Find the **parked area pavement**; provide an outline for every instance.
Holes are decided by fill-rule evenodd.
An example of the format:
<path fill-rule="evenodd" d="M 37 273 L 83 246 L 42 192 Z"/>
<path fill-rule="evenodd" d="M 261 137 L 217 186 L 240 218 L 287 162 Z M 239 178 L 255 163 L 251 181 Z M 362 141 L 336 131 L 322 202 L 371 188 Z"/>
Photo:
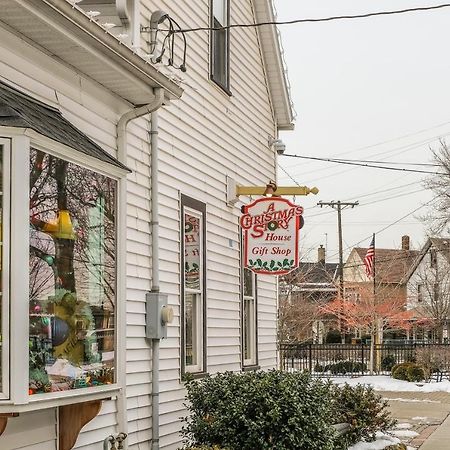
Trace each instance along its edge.
<path fill-rule="evenodd" d="M 384 399 L 388 400 L 391 413 L 398 420 L 398 424 L 393 433 L 411 448 L 420 448 L 420 450 L 450 450 L 450 393 L 444 392 L 410 392 L 384 391 L 379 393 Z"/>

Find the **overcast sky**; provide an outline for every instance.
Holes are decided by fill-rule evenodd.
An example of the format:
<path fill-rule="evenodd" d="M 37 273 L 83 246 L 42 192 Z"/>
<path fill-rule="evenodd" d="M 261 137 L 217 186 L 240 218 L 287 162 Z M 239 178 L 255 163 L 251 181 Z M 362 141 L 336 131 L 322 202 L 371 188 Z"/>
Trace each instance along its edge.
<path fill-rule="evenodd" d="M 293 99 L 297 115 L 295 132 L 282 132 L 281 137 L 287 146 L 286 153 L 310 156 L 328 157 L 339 155 L 343 158 L 388 161 L 396 163 L 431 163 L 430 147 L 438 148 L 440 137 L 450 139 L 450 8 L 435 11 L 328 23 L 290 25 L 280 26 Z M 421 187 L 425 175 L 346 166 L 281 157 L 278 163 L 300 184 L 320 188 L 318 196 L 298 197 L 296 202 L 305 206 L 305 224 L 302 237 L 302 252 L 305 260 L 315 260 L 317 246 L 328 241 L 328 261 L 337 261 L 337 213 L 330 208 L 315 207 L 318 201 L 359 201 L 361 206 L 343 211 L 344 248 L 350 248 L 362 240 L 359 246 L 368 247 L 372 233 L 377 233 L 377 248 L 399 248 L 402 234 L 410 234 L 413 247 L 419 248 L 426 239 L 427 227 L 419 217 L 427 212 L 425 207 L 384 231 L 378 232 L 429 201 L 433 195 Z M 435 0 L 275 0 L 279 20 L 360 13 L 441 4 Z M 279 185 L 294 185 L 293 181 L 280 168 Z M 434 168 L 394 165 L 429 170 Z"/>

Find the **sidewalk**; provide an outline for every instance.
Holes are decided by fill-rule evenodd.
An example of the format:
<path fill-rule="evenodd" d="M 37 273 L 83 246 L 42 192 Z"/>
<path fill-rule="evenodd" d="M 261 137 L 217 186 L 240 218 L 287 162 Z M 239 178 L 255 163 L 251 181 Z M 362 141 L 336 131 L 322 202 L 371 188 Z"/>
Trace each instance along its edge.
<path fill-rule="evenodd" d="M 398 421 L 398 426 L 394 433 L 405 443 L 411 448 L 420 448 L 420 450 L 450 450 L 450 394 L 442 392 L 423 393 L 421 392 L 402 392 L 386 391 L 378 393 L 384 398 L 388 400 L 391 413 Z"/>
<path fill-rule="evenodd" d="M 450 447 L 450 416 L 448 416 L 442 424 L 427 437 L 424 443 L 420 446 L 420 450 L 448 450 Z"/>

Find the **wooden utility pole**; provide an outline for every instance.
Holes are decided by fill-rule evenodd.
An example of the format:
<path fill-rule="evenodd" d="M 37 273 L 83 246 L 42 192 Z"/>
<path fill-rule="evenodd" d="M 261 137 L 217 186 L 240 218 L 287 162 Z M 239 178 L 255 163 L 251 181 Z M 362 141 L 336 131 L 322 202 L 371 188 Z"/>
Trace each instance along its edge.
<path fill-rule="evenodd" d="M 359 205 L 359 201 L 353 202 L 343 202 L 339 201 L 323 202 L 321 201 L 317 204 L 321 207 L 325 206 L 329 206 L 337 210 L 338 216 L 338 225 L 339 247 L 339 297 L 343 302 L 344 298 L 344 283 L 343 264 L 342 225 L 341 215 L 341 211 L 347 207 L 353 208 L 358 205 Z M 340 327 L 342 343 L 345 343 L 345 330 L 342 321 L 339 325 Z"/>
<path fill-rule="evenodd" d="M 337 210 L 338 216 L 338 225 L 339 247 L 339 296 L 342 300 L 344 296 L 344 287 L 343 264 L 343 249 L 342 240 L 343 242 L 342 233 L 342 226 L 341 211 L 347 207 L 353 208 L 358 205 L 359 205 L 359 201 L 353 202 L 344 202 L 338 201 L 324 202 L 320 201 L 317 205 L 321 207 L 325 206 L 329 206 Z"/>

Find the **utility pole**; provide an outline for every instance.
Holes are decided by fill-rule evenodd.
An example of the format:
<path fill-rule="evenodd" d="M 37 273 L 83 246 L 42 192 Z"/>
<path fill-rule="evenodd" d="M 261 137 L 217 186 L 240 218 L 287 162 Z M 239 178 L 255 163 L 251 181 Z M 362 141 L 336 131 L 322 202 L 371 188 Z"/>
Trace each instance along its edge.
<path fill-rule="evenodd" d="M 343 264 L 342 226 L 341 213 L 342 209 L 349 207 L 353 208 L 358 205 L 359 205 L 359 201 L 353 202 L 344 202 L 338 201 L 324 202 L 320 201 L 318 204 L 321 208 L 324 206 L 329 206 L 337 210 L 338 216 L 338 225 L 339 247 L 339 297 L 343 302 L 344 298 L 344 287 Z M 343 324 L 343 318 L 340 322 L 340 327 L 342 343 L 345 343 L 345 330 Z"/>
<path fill-rule="evenodd" d="M 324 202 L 320 201 L 317 205 L 321 207 L 325 206 L 329 206 L 337 210 L 338 216 L 338 225 L 339 247 L 339 297 L 343 300 L 344 292 L 344 287 L 343 264 L 343 249 L 342 240 L 343 242 L 342 233 L 342 226 L 341 213 L 342 209 L 349 207 L 353 208 L 358 205 L 359 205 L 359 201 L 353 202 L 344 202 L 338 201 Z"/>

